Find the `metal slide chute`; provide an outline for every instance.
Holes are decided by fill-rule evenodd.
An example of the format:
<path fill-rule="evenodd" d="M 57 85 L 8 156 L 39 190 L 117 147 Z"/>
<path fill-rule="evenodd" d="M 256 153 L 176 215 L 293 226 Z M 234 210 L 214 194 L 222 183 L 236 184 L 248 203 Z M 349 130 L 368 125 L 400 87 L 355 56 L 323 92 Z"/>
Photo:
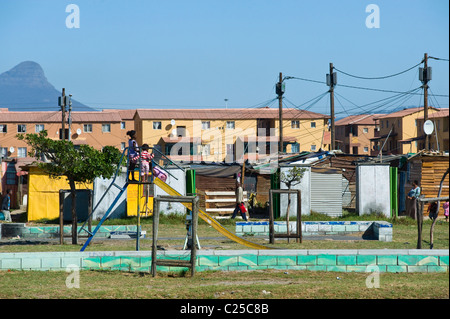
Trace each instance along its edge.
<path fill-rule="evenodd" d="M 224 236 L 238 243 L 253 249 L 272 249 L 266 246 L 250 242 L 232 233 L 224 227 L 211 216 L 202 210 L 200 208 L 199 213 L 199 217 L 202 219 Z M 175 190 L 170 186 L 158 178 L 154 178 L 154 184 L 159 187 L 168 194 L 172 196 L 183 196 Z M 189 209 L 192 209 L 191 204 L 187 203 L 183 203 L 184 206 Z"/>

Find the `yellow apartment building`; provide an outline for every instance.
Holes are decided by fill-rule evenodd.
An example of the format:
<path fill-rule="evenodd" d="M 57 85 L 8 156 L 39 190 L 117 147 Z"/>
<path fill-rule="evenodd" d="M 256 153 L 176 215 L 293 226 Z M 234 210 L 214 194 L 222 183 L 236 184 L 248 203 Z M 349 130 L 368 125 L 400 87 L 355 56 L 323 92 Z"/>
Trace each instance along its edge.
<path fill-rule="evenodd" d="M 449 109 L 448 108 L 444 109 L 440 109 L 436 112 L 428 115 L 428 119 L 434 123 L 434 129 L 433 133 L 429 137 L 429 143 L 430 149 L 442 151 L 449 152 Z M 423 132 L 424 116 L 417 118 L 417 124 L 419 135 L 426 134 Z M 425 148 L 425 140 L 421 140 L 419 146 L 421 149 Z"/>
<path fill-rule="evenodd" d="M 145 143 L 152 147 L 158 148 L 165 156 L 170 156 L 172 160 L 191 161 L 239 162 L 247 159 L 251 161 L 263 158 L 278 151 L 279 135 L 279 118 L 278 109 L 266 108 L 241 109 L 172 109 L 168 110 L 156 109 L 137 109 L 135 116 L 135 126 L 139 145 Z M 288 153 L 297 153 L 303 151 L 316 151 L 329 148 L 328 115 L 293 109 L 285 109 L 283 113 L 283 152 Z"/>
<path fill-rule="evenodd" d="M 376 117 L 375 120 L 378 121 L 379 130 L 378 135 L 371 139 L 372 144 L 372 149 L 378 154 L 384 143 L 383 154 L 400 154 L 415 153 L 422 149 L 420 141 L 424 140 L 425 137 L 418 127 L 418 119 L 424 116 L 424 107 L 416 107 L 414 108 L 408 108 L 388 114 Z M 429 116 L 439 110 L 433 107 L 429 107 L 428 110 Z"/>

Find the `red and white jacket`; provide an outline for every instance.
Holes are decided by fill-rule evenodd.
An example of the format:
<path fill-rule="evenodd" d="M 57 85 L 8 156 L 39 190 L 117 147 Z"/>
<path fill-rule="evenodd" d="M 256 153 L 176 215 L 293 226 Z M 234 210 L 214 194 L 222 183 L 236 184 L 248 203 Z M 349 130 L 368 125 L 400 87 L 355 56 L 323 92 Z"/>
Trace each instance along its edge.
<path fill-rule="evenodd" d="M 141 160 L 142 161 L 149 161 L 153 159 L 154 158 L 154 154 L 147 151 L 141 151 L 140 154 L 137 155 L 132 158 L 133 160 L 137 161 L 139 158 L 140 156 Z"/>

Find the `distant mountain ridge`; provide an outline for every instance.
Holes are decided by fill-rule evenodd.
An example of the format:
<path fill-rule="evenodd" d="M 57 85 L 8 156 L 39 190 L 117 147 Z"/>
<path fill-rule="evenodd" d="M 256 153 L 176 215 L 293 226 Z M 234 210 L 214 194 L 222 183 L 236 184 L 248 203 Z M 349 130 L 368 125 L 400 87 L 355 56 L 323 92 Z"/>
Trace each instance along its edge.
<path fill-rule="evenodd" d="M 17 65 L 10 70 L 0 74 L 0 108 L 7 108 L 11 111 L 46 111 L 59 110 L 58 101 L 58 97 L 61 96 L 61 90 L 57 90 L 47 79 L 42 68 L 38 63 L 31 61 L 25 61 Z M 75 111 L 94 111 L 96 110 L 73 99 L 72 100 L 72 109 Z"/>

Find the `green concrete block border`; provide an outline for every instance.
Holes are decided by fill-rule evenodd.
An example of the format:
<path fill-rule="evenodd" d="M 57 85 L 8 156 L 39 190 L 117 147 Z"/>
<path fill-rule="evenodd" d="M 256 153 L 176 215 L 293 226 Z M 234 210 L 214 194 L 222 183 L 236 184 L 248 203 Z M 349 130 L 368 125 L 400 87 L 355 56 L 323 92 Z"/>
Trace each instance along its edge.
<path fill-rule="evenodd" d="M 420 273 L 448 272 L 449 250 L 389 250 L 385 249 L 349 250 L 210 250 L 201 250 L 197 252 L 196 271 L 214 270 L 221 271 L 244 271 L 269 269 L 344 272 L 397 272 Z M 0 271 L 13 270 L 50 270 L 65 271 L 67 267 L 79 267 L 84 270 L 99 270 L 140 271 L 149 272 L 151 267 L 151 251 L 99 251 L 97 252 L 66 252 L 0 253 Z M 190 260 L 190 254 L 186 251 L 158 251 L 157 258 L 184 260 Z M 158 267 L 159 271 L 184 271 L 179 267 Z"/>

